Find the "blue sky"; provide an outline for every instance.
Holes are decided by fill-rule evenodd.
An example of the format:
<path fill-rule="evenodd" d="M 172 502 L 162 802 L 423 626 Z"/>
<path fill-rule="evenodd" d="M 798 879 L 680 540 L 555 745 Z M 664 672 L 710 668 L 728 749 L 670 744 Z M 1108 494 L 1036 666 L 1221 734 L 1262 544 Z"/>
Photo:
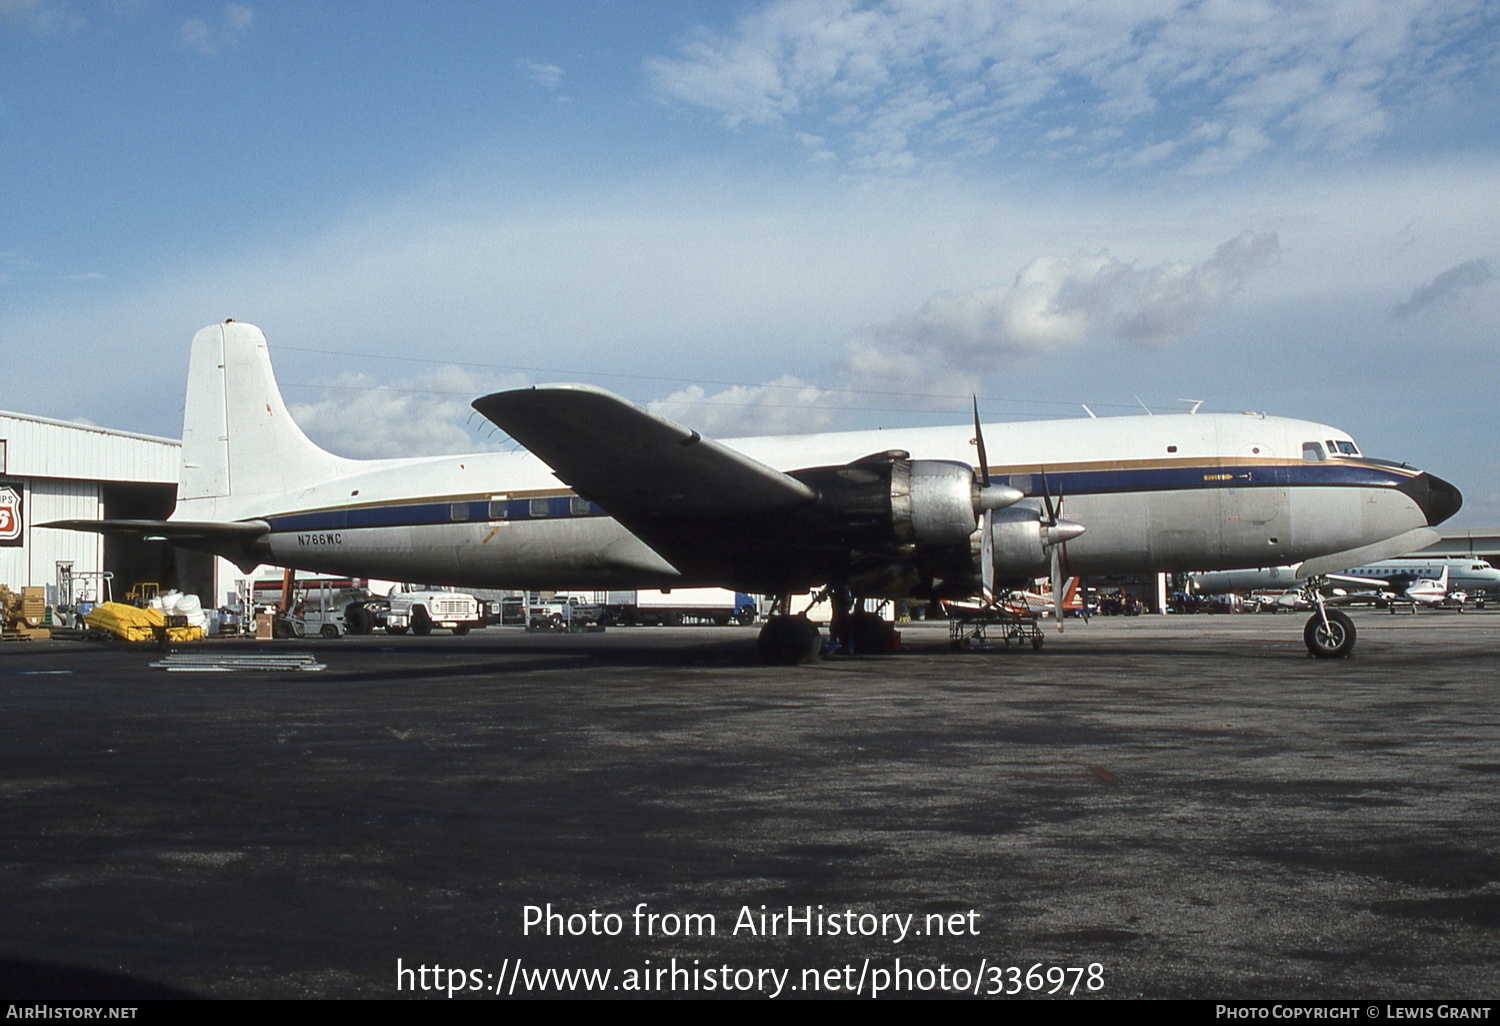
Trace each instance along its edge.
<path fill-rule="evenodd" d="M 1500 8 L 1480 0 L 1027 2 L 516 3 L 372 4 L 0 0 L 0 408 L 177 436 L 188 339 L 198 327 L 231 316 L 265 328 L 293 410 L 318 441 L 350 456 L 437 452 L 499 444 L 467 415 L 475 394 L 536 380 L 590 380 L 716 435 L 953 420 L 974 390 L 993 419 L 1177 409 L 1181 400 L 1323 420 L 1350 430 L 1368 452 L 1417 464 L 1458 482 L 1468 502 L 1457 524 L 1500 524 L 1495 403 L 1500 274 Z"/>

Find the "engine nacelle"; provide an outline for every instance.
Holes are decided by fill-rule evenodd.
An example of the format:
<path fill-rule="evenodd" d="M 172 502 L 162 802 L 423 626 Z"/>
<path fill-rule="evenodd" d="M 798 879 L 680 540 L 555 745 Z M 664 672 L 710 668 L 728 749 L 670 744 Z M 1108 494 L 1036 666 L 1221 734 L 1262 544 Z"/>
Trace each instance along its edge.
<path fill-rule="evenodd" d="M 1045 522 L 1041 511 L 1026 506 L 996 510 L 992 515 L 992 529 L 994 570 L 997 578 L 1027 576 L 1044 568 L 1051 561 L 1051 549 L 1083 534 L 1086 528 L 1081 524 L 1063 519 L 1051 523 Z"/>
<path fill-rule="evenodd" d="M 860 595 L 904 595 L 919 591 L 935 580 L 964 582 L 955 595 L 966 589 L 979 577 L 971 551 L 984 516 L 1024 498 L 1019 490 L 995 483 L 983 485 L 969 465 L 949 460 L 913 460 L 907 452 L 893 449 L 842 465 L 799 469 L 788 473 L 815 490 L 819 501 L 793 513 L 777 526 L 778 540 L 787 552 L 805 553 L 798 571 L 812 581 L 856 582 Z"/>
<path fill-rule="evenodd" d="M 1047 564 L 1049 557 L 1046 547 L 1046 538 L 1040 511 L 1023 507 L 995 511 L 992 515 L 993 560 L 997 579 L 1028 575 Z"/>
<path fill-rule="evenodd" d="M 978 522 L 973 469 L 963 464 L 939 460 L 896 460 L 892 465 L 891 496 L 892 523 L 898 542 L 942 546 L 961 544 L 974 535 Z"/>

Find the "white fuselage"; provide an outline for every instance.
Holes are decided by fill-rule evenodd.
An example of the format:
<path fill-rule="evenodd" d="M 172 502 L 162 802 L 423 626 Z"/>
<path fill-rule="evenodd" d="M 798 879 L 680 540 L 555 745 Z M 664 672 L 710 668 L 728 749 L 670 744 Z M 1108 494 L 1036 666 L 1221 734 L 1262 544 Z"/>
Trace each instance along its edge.
<path fill-rule="evenodd" d="M 1305 441 L 1345 435 L 1321 424 L 1256 415 L 1169 415 L 984 425 L 993 477 L 1039 500 L 1044 490 L 1062 504 L 1061 515 L 1087 529 L 1066 546 L 1070 572 L 1088 575 L 1277 564 L 1356 548 L 1427 525 L 1425 512 L 1399 486 L 1420 472 L 1354 458 L 1304 460 Z M 263 520 L 271 525 L 265 561 L 305 570 L 481 587 L 546 588 L 658 587 L 684 584 L 735 587 L 738 581 L 698 576 L 693 566 L 673 565 L 596 507 L 576 499 L 533 455 L 519 452 L 378 461 L 339 461 L 333 476 L 294 490 L 183 499 L 174 520 Z M 779 470 L 848 463 L 874 452 L 901 447 L 917 458 L 975 462 L 972 427 L 962 426 L 726 440 L 725 444 Z"/>
<path fill-rule="evenodd" d="M 1500 571 L 1485 560 L 1471 557 L 1411 557 L 1388 559 L 1346 568 L 1339 572 L 1341 576 L 1368 579 L 1373 587 L 1377 582 L 1415 578 L 1412 587 L 1424 580 L 1437 581 L 1446 569 L 1448 587 L 1471 594 L 1500 590 Z M 1285 565 L 1242 570 L 1229 570 L 1193 575 L 1194 587 L 1204 594 L 1239 592 L 1296 585 L 1296 565 Z"/>

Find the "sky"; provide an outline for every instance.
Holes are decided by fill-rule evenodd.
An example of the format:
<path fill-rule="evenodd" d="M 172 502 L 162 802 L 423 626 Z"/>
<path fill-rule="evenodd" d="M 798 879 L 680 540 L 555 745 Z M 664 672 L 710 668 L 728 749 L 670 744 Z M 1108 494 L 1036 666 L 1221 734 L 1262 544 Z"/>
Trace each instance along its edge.
<path fill-rule="evenodd" d="M 1490 0 L 887 0 L 391 3 L 0 0 L 0 408 L 179 438 L 188 343 L 197 328 L 232 317 L 264 328 L 289 406 L 316 442 L 350 457 L 431 454 L 507 446 L 467 405 L 478 394 L 540 381 L 590 381 L 715 437 L 962 421 L 973 393 L 990 420 L 1185 411 L 1262 411 L 1339 425 L 1369 454 L 1412 463 L 1457 483 L 1467 502 L 1452 526 L 1500 526 L 1496 399 L 1500 341 L 1500 6 Z"/>

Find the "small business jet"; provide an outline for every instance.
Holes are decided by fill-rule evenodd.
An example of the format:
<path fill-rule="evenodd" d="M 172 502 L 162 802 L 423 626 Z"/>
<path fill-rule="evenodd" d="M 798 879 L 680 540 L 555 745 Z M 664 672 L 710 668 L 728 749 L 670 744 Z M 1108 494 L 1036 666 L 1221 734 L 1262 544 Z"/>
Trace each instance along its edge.
<path fill-rule="evenodd" d="M 964 425 L 715 441 L 590 385 L 545 385 L 484 395 L 472 406 L 530 451 L 372 460 L 343 459 L 314 445 L 292 419 L 277 388 L 264 334 L 252 325 L 230 321 L 198 331 L 191 348 L 177 507 L 168 521 L 61 521 L 51 527 L 151 536 L 222 555 L 247 568 L 263 563 L 310 571 L 489 588 L 595 589 L 715 586 L 778 597 L 758 644 L 768 660 L 791 663 L 814 658 L 822 645 L 817 626 L 791 611 L 791 596 L 820 591 L 835 598 L 834 615 L 855 616 L 864 600 L 967 598 L 1050 574 L 1061 594 L 1061 576 L 1182 571 L 1332 559 L 1331 569 L 1413 550 L 1436 539 L 1430 528 L 1458 511 L 1462 496 L 1450 483 L 1410 467 L 1363 457 L 1345 433 L 1320 424 L 1261 415 L 1164 415 L 979 425 Z M 1354 644 L 1353 624 L 1321 609 L 1303 633 L 1314 655 L 1344 655 Z"/>

